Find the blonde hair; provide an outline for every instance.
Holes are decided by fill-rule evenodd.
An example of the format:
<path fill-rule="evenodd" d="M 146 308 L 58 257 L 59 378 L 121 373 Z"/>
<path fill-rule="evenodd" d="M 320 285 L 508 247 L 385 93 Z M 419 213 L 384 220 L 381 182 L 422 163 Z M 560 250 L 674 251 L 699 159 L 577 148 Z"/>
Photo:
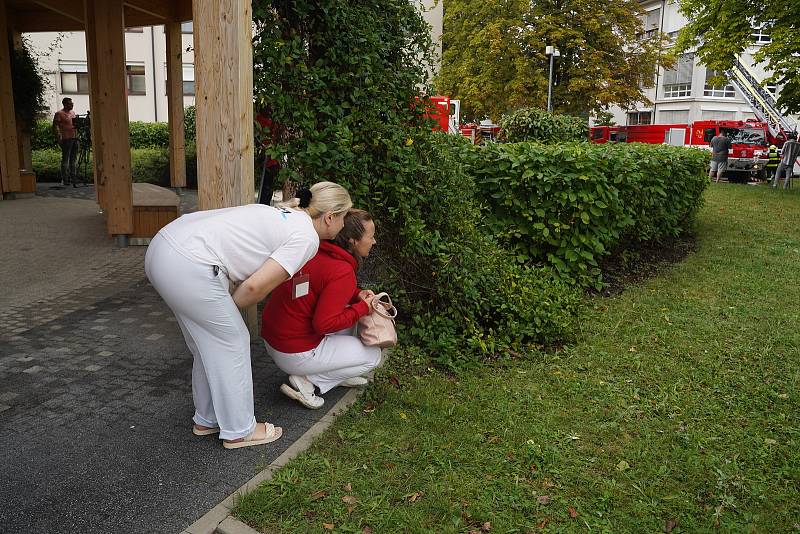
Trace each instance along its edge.
<path fill-rule="evenodd" d="M 333 182 L 318 182 L 310 187 L 311 197 L 308 207 L 299 207 L 300 202 L 300 198 L 294 198 L 286 202 L 281 203 L 280 206 L 285 207 L 303 210 L 314 220 L 326 213 L 330 212 L 336 215 L 347 212 L 352 206 L 352 202 L 349 194 L 345 188 Z"/>

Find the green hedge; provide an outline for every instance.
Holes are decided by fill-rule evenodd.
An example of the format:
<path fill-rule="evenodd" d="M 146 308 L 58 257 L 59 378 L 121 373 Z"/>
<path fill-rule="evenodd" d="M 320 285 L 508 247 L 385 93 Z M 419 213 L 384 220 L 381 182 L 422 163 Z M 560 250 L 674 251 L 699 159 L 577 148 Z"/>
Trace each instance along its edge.
<path fill-rule="evenodd" d="M 355 205 L 372 211 L 378 223 L 378 262 L 386 268 L 379 274 L 376 289 L 388 289 L 396 300 L 404 318 L 412 318 L 400 331 L 403 344 L 422 346 L 440 365 L 456 368 L 477 358 L 494 356 L 508 350 L 521 350 L 528 344 L 561 342 L 571 336 L 581 301 L 580 292 L 557 278 L 549 267 L 532 268 L 515 262 L 513 254 L 486 231 L 475 182 L 468 173 L 465 162 L 472 149 L 467 140 L 461 137 L 417 129 L 388 128 L 378 134 L 376 140 L 383 149 L 383 156 L 373 169 L 372 179 L 367 181 L 341 175 L 339 181 L 351 191 Z"/>
<path fill-rule="evenodd" d="M 131 150 L 131 173 L 133 182 L 146 182 L 168 187 L 170 183 L 168 150 L 164 148 L 140 148 Z M 33 171 L 36 173 L 38 182 L 60 182 L 60 162 L 61 154 L 59 149 L 32 150 Z M 196 188 L 196 152 L 194 144 L 187 144 L 186 152 L 187 187 Z"/>
<path fill-rule="evenodd" d="M 502 145 L 495 144 L 473 152 L 470 158 L 474 175 L 487 202 L 487 220 L 493 234 L 514 250 L 520 262 L 552 265 L 565 278 L 581 284 L 600 285 L 598 260 L 619 246 L 677 235 L 688 229 L 702 201 L 702 194 L 708 182 L 705 171 L 708 158 L 707 151 L 662 145 L 573 143 L 556 145 L 519 143 Z"/>
<path fill-rule="evenodd" d="M 512 142 L 534 141 L 548 143 L 556 143 L 586 140 L 588 129 L 588 118 L 548 113 L 544 110 L 536 108 L 521 108 L 502 117 L 499 123 L 505 139 Z"/>
<path fill-rule="evenodd" d="M 130 145 L 132 149 L 159 148 L 167 148 L 169 144 L 169 133 L 168 124 L 160 122 L 155 123 L 138 121 L 130 121 L 129 126 Z M 40 120 L 36 122 L 31 141 L 33 150 L 46 150 L 57 146 L 52 127 L 52 120 Z M 195 109 L 193 105 L 185 109 L 184 123 L 186 140 L 192 142 L 195 138 Z"/>

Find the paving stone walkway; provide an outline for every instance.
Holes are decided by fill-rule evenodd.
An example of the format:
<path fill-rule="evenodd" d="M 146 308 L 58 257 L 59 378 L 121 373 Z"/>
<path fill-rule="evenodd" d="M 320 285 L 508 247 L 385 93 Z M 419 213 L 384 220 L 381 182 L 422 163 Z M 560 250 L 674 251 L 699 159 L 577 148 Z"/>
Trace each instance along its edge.
<path fill-rule="evenodd" d="M 274 365 L 260 342 L 251 345 L 257 417 L 284 427 L 284 437 L 271 445 L 227 452 L 215 437 L 195 437 L 191 432 L 191 358 L 173 316 L 143 276 L 141 254 L 93 274 L 98 282 L 90 287 L 57 277 L 58 265 L 53 266 L 53 296 L 16 306 L 11 303 L 0 313 L 0 454 L 3 460 L 0 475 L 0 531 L 12 533 L 47 533 L 58 532 L 109 533 L 180 532 L 270 463 L 326 412 L 308 410 L 282 396 L 277 389 L 286 377 Z M 332 406 L 345 393 L 339 387 L 326 395 L 326 406 Z M 58 247 L 58 243 L 33 241 L 31 247 Z M 41 225 L 47 226 L 48 212 L 42 212 Z M 4 272 L 2 280 L 13 279 L 12 273 Z M 0 218 L 6 216 L 1 202 Z"/>

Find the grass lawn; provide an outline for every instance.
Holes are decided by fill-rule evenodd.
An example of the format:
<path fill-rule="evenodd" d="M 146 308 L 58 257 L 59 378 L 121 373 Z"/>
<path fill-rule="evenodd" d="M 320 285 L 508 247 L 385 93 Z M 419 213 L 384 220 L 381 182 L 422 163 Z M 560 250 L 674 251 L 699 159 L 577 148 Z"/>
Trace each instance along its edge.
<path fill-rule="evenodd" d="M 710 187 L 697 225 L 699 250 L 680 264 L 663 269 L 660 275 L 613 298 L 594 297 L 577 343 L 559 351 L 479 368 L 453 378 L 434 372 L 421 376 L 399 376 L 399 387 L 385 378 L 393 371 L 387 368 L 361 401 L 307 452 L 238 504 L 236 515 L 256 528 L 277 532 L 494 532 L 800 532 L 800 193 L 725 184 Z"/>

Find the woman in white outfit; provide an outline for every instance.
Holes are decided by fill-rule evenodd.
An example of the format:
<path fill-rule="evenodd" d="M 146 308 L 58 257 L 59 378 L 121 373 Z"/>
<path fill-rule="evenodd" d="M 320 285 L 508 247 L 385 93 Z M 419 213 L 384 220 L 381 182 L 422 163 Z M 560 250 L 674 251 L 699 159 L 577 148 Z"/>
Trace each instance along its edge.
<path fill-rule="evenodd" d="M 257 204 L 205 211 L 184 215 L 163 228 L 150 243 L 145 260 L 145 269 L 149 280 L 174 313 L 189 349 L 193 355 L 192 386 L 195 409 L 193 432 L 197 435 L 218 434 L 227 449 L 270 443 L 282 436 L 282 429 L 267 423 L 257 423 L 254 414 L 249 332 L 239 311 L 259 302 L 277 286 L 295 274 L 317 251 L 320 239 L 333 239 L 342 228 L 344 216 L 352 204 L 347 190 L 334 183 L 322 182 L 298 193 L 297 209 L 278 208 Z"/>
<path fill-rule="evenodd" d="M 362 375 L 377 367 L 381 360 L 381 348 L 365 346 L 358 337 L 350 335 L 359 318 L 369 313 L 369 305 L 375 293 L 357 288 L 356 271 L 362 259 L 366 257 L 375 243 L 375 225 L 370 214 L 362 210 L 351 210 L 345 218 L 344 227 L 334 241 L 322 241 L 317 254 L 295 277 L 276 288 L 263 310 L 261 335 L 265 340 L 267 351 L 281 370 L 289 375 L 289 383 L 281 386 L 281 392 L 309 408 L 316 409 L 323 405 L 324 399 L 314 394 L 316 385 L 322 394 L 339 385 L 350 387 L 367 384 Z M 309 284 L 301 296 L 296 290 L 303 283 Z"/>

